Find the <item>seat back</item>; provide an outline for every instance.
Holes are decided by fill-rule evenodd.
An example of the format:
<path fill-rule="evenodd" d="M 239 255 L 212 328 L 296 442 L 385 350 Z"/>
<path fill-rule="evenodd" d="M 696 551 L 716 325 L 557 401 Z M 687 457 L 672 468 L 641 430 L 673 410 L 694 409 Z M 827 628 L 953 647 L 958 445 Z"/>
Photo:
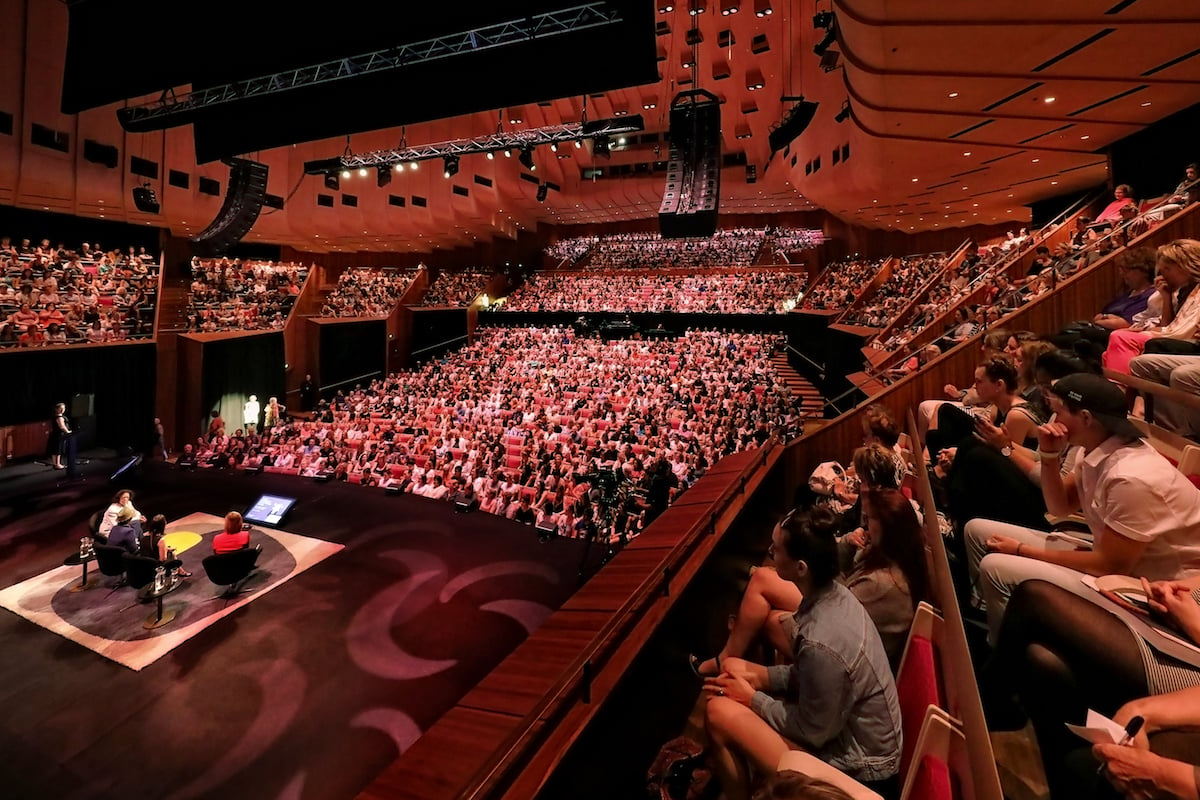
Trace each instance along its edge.
<path fill-rule="evenodd" d="M 202 560 L 202 566 L 211 582 L 217 585 L 228 586 L 242 580 L 255 569 L 257 560 L 261 552 L 261 545 L 251 548 L 247 548 L 226 553 L 210 555 Z"/>
<path fill-rule="evenodd" d="M 118 546 L 95 544 L 94 549 L 97 565 L 101 573 L 106 576 L 114 577 L 123 575 L 125 570 L 124 557 L 127 551 Z"/>
<path fill-rule="evenodd" d="M 930 708 L 926 713 L 914 748 L 912 769 L 904 781 L 901 800 L 957 800 L 974 796 L 970 766 L 965 736 L 955 721 L 937 708 Z"/>
<path fill-rule="evenodd" d="M 160 562 L 156 559 L 150 557 L 124 553 L 123 558 L 128 584 L 137 589 L 144 587 L 153 581 Z"/>
<path fill-rule="evenodd" d="M 95 537 L 98 533 L 105 511 L 101 510 L 93 513 L 88 520 L 87 527 L 90 536 Z"/>
<path fill-rule="evenodd" d="M 903 742 L 901 754 L 900 773 L 902 781 L 907 776 L 915 746 L 929 706 L 942 707 L 942 695 L 933 644 L 927 637 L 917 635 L 910 639 L 898 671 L 896 684 L 900 708 Z"/>

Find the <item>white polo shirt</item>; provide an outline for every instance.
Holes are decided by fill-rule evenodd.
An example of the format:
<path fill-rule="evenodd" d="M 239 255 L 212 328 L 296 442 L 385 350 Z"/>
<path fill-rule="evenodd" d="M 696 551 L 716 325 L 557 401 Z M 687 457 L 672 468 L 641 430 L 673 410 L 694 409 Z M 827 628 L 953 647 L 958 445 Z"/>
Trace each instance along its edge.
<path fill-rule="evenodd" d="M 1080 460 L 1076 474 L 1082 510 L 1098 546 L 1106 528 L 1131 540 L 1149 543 L 1130 574 L 1153 580 L 1179 579 L 1200 573 L 1200 491 L 1148 443 L 1141 441 L 1127 445 L 1119 437 L 1110 437 Z"/>

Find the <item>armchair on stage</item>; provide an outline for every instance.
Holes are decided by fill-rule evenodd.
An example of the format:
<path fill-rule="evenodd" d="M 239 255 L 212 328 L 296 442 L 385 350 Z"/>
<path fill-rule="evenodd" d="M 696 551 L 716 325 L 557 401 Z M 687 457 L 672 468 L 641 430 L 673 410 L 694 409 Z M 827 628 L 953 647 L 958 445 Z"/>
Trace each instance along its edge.
<path fill-rule="evenodd" d="M 203 559 L 202 565 L 210 581 L 219 586 L 227 587 L 225 591 L 212 599 L 228 599 L 249 590 L 238 588 L 256 570 L 256 564 L 262 549 L 260 545 L 253 548 L 247 548 L 217 555 L 211 555 Z"/>

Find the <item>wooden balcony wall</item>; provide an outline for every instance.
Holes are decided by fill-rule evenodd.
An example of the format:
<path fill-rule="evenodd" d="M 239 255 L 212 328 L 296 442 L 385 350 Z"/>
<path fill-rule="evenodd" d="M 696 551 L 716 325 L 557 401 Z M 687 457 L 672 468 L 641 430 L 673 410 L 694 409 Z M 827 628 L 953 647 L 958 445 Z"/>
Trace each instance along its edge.
<path fill-rule="evenodd" d="M 317 315 L 325 296 L 324 292 L 329 286 L 327 268 L 320 264 L 310 263 L 308 274 L 290 313 L 284 329 L 284 345 L 287 368 L 285 374 L 286 396 L 282 401 L 287 408 L 299 409 L 299 388 L 306 374 L 314 374 L 314 381 L 319 382 L 319 364 L 307 359 L 308 347 L 307 340 L 309 329 L 305 322 L 305 318 Z"/>

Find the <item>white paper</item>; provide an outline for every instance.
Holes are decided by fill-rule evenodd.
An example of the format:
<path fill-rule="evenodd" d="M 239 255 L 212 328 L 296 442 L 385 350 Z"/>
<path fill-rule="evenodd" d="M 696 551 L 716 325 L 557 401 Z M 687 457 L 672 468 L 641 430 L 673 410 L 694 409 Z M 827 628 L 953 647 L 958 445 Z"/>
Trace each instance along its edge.
<path fill-rule="evenodd" d="M 1078 726 L 1067 723 L 1066 726 L 1069 730 L 1092 744 L 1109 743 L 1118 743 L 1125 737 L 1125 729 L 1105 716 L 1089 708 L 1084 726 Z"/>

